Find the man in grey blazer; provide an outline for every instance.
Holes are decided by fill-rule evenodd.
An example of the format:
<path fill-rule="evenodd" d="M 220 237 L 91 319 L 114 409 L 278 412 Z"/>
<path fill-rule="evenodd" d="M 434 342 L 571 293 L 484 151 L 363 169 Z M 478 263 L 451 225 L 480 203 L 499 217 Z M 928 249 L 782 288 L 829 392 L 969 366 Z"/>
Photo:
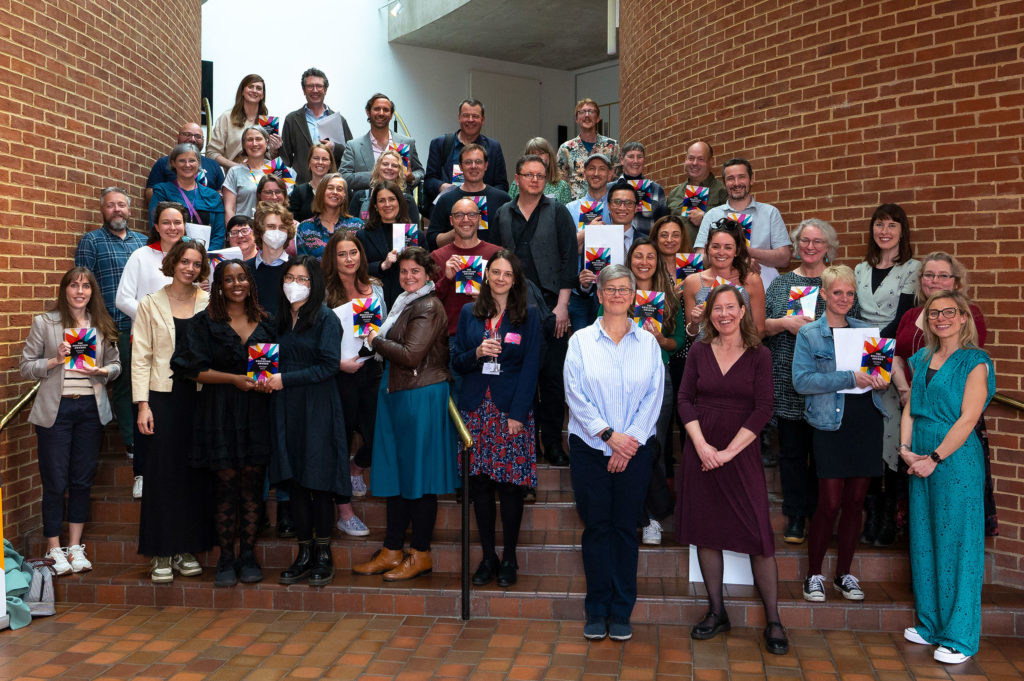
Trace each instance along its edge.
<path fill-rule="evenodd" d="M 377 160 L 383 152 L 393 145 L 398 146 L 403 153 L 403 161 L 407 161 L 405 172 L 406 185 L 409 191 L 423 179 L 424 170 L 417 153 L 415 139 L 391 131 L 390 126 L 395 110 L 393 101 L 387 96 L 381 93 L 374 93 L 367 102 L 365 109 L 370 128 L 367 134 L 353 140 L 345 146 L 340 165 L 340 171 L 348 185 L 350 195 L 356 191 L 370 188 L 371 173 Z"/>
<path fill-rule="evenodd" d="M 304 106 L 288 114 L 285 119 L 282 130 L 281 159 L 296 172 L 296 184 L 310 182 L 310 172 L 308 166 L 308 155 L 314 141 L 327 144 L 332 150 L 336 163 L 340 163 L 343 150 L 347 142 L 353 138 L 347 122 L 343 116 L 340 117 L 344 139 L 327 139 L 319 133 L 318 122 L 335 113 L 324 103 L 329 81 L 323 71 L 313 67 L 308 69 L 302 74 L 301 83 L 306 102 Z"/>

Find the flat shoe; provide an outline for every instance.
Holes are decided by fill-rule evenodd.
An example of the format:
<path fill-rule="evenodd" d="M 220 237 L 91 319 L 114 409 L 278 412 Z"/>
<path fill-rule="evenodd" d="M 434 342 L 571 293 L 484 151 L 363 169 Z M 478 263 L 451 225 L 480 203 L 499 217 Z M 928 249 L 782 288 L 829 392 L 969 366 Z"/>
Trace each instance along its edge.
<path fill-rule="evenodd" d="M 790 648 L 788 639 L 784 627 L 779 622 L 769 622 L 764 631 L 764 636 L 767 652 L 777 655 L 784 655 L 788 653 Z M 774 627 L 782 633 L 781 637 L 773 637 L 771 633 Z"/>
<path fill-rule="evenodd" d="M 731 626 L 728 617 L 725 613 L 720 614 L 709 611 L 703 620 L 691 629 L 691 638 L 698 640 L 708 640 L 713 638 L 722 632 L 727 632 L 731 630 Z"/>
<path fill-rule="evenodd" d="M 499 562 L 496 556 L 483 559 L 474 573 L 472 577 L 472 584 L 475 586 L 483 586 L 488 584 L 493 581 L 498 567 Z"/>
<path fill-rule="evenodd" d="M 517 583 L 517 564 L 513 561 L 503 560 L 498 568 L 496 584 L 500 587 L 508 587 Z"/>

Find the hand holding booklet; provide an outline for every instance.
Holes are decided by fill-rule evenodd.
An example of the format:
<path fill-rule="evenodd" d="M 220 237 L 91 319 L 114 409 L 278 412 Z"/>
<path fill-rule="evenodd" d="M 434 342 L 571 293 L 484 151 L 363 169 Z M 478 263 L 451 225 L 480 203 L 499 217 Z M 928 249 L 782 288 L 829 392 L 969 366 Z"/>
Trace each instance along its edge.
<path fill-rule="evenodd" d="M 418 246 L 419 232 L 417 224 L 413 223 L 394 223 L 392 227 L 393 250 L 400 252 L 409 247 L 414 246 Z"/>
<path fill-rule="evenodd" d="M 878 327 L 869 328 L 837 328 L 832 330 L 835 352 L 836 371 L 843 371 L 858 372 L 862 370 L 865 342 L 871 338 L 878 338 L 880 335 Z M 868 387 L 862 388 L 854 387 L 846 389 L 842 389 L 836 392 L 850 394 L 864 394 L 872 389 Z"/>
<path fill-rule="evenodd" d="M 279 373 L 279 343 L 257 343 L 249 346 L 248 351 L 247 377 L 257 381 L 264 381 Z"/>
<path fill-rule="evenodd" d="M 594 224 L 587 227 L 584 234 L 584 251 L 585 255 L 584 268 L 592 270 L 596 275 L 607 265 L 624 263 L 624 230 L 622 225 L 600 225 Z"/>
<path fill-rule="evenodd" d="M 90 371 L 96 369 L 97 351 L 97 332 L 95 328 L 88 327 L 84 328 L 64 328 L 64 341 L 70 345 L 70 352 L 65 359 L 64 368 L 73 371 L 77 370 Z"/>
<path fill-rule="evenodd" d="M 326 117 L 317 121 L 317 129 L 319 137 L 337 143 L 343 144 L 345 140 L 341 114 L 336 112 L 330 114 Z"/>

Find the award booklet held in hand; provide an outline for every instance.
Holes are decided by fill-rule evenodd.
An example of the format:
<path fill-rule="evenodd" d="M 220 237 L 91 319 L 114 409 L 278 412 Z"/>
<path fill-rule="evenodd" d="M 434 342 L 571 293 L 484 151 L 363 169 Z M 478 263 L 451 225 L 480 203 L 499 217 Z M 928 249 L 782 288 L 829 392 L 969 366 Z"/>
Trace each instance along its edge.
<path fill-rule="evenodd" d="M 584 267 L 598 274 L 608 264 L 624 264 L 624 242 L 623 238 L 624 230 L 622 225 L 590 225 L 584 233 Z"/>
<path fill-rule="evenodd" d="M 675 281 L 677 285 L 683 281 L 688 276 L 694 273 L 703 271 L 703 254 L 697 253 L 677 253 L 675 256 Z"/>
<path fill-rule="evenodd" d="M 746 242 L 747 247 L 750 248 L 750 243 L 753 219 L 753 216 L 742 213 L 728 212 L 725 217 L 727 219 L 738 223 L 741 225 Z"/>
<path fill-rule="evenodd" d="M 682 217 L 687 217 L 691 209 L 696 208 L 702 211 L 706 211 L 709 198 L 709 188 L 695 185 L 686 185 L 684 188 L 684 196 L 682 212 Z"/>
<path fill-rule="evenodd" d="M 279 373 L 279 343 L 258 343 L 249 346 L 248 351 L 247 377 L 259 381 L 265 381 L 271 376 Z"/>
<path fill-rule="evenodd" d="M 604 206 L 604 202 L 599 200 L 597 201 L 581 201 L 579 219 L 577 227 L 577 231 L 581 231 L 589 225 L 603 216 Z"/>
<path fill-rule="evenodd" d="M 880 337 L 866 337 L 864 341 L 860 371 L 867 374 L 880 376 L 887 382 L 891 382 L 892 365 L 895 351 L 895 339 Z"/>
<path fill-rule="evenodd" d="M 419 245 L 419 233 L 418 226 L 414 223 L 396 223 L 392 225 L 393 235 L 393 249 L 400 253 L 406 248 Z"/>
<path fill-rule="evenodd" d="M 361 337 L 365 337 L 372 331 L 379 331 L 383 318 L 381 301 L 375 296 L 352 298 L 352 322 L 355 335 Z"/>
<path fill-rule="evenodd" d="M 88 327 L 84 328 L 64 328 L 64 341 L 70 345 L 70 353 L 65 359 L 64 365 L 66 370 L 96 369 L 97 351 L 97 332 L 95 328 Z"/>
<path fill-rule="evenodd" d="M 410 158 L 411 148 L 410 144 L 406 143 L 399 144 L 391 143 L 388 148 L 398 153 L 406 170 L 410 170 Z"/>
<path fill-rule="evenodd" d="M 665 292 L 653 291 L 637 290 L 635 296 L 635 303 L 633 311 L 633 316 L 638 326 L 643 327 L 646 320 L 650 319 L 657 331 L 661 332 L 662 326 L 664 320 Z"/>
<path fill-rule="evenodd" d="M 268 135 L 279 134 L 280 128 L 280 118 L 276 116 L 262 115 L 258 117 L 257 124 L 265 129 Z"/>
<path fill-rule="evenodd" d="M 628 182 L 637 192 L 639 199 L 636 209 L 637 213 L 645 212 L 650 213 L 653 209 L 652 205 L 653 201 L 653 181 L 646 179 L 628 180 Z"/>
<path fill-rule="evenodd" d="M 472 196 L 468 197 L 477 204 L 480 212 L 480 220 L 478 230 L 486 230 L 489 226 L 488 220 L 487 199 L 483 194 L 479 196 Z"/>
<path fill-rule="evenodd" d="M 790 293 L 785 316 L 803 316 L 814 320 L 816 307 L 820 291 L 820 287 L 816 286 L 791 286 Z"/>
<path fill-rule="evenodd" d="M 484 272 L 488 262 L 481 256 L 475 256 L 455 255 L 459 262 L 459 268 L 456 272 L 454 280 L 455 292 L 468 295 L 479 295 L 482 285 Z"/>

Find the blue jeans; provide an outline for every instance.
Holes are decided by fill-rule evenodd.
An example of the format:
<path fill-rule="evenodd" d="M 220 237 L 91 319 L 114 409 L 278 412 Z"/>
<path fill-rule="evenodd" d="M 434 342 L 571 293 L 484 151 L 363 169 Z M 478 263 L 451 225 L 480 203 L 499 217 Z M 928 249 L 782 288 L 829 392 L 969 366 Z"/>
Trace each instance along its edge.
<path fill-rule="evenodd" d="M 90 394 L 76 399 L 68 397 L 62 397 L 54 425 L 50 427 L 36 426 L 38 449 L 38 462 L 43 491 L 42 500 L 43 532 L 45 537 L 59 537 L 62 525 L 65 489 L 68 491 L 68 520 L 72 523 L 84 523 L 88 517 L 91 489 L 97 464 L 103 431 L 95 397 Z"/>
<path fill-rule="evenodd" d="M 648 487 L 656 441 L 652 438 L 641 446 L 622 473 L 607 472 L 608 459 L 602 451 L 591 448 L 578 437 L 571 434 L 569 441 L 571 478 L 578 512 L 585 525 L 581 543 L 587 587 L 585 606 L 587 618 L 609 617 L 615 621 L 628 622 L 636 600 L 638 552 L 637 519 L 640 514 Z"/>

